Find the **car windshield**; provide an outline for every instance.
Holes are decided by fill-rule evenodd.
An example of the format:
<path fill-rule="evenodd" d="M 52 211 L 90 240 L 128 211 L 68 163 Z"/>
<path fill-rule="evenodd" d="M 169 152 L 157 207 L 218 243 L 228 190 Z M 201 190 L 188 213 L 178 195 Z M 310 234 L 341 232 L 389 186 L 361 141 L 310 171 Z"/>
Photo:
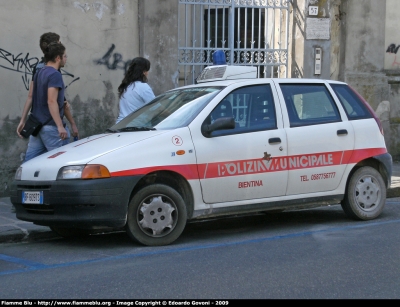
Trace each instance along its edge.
<path fill-rule="evenodd" d="M 153 101 L 132 113 L 106 131 L 110 132 L 139 131 L 174 129 L 187 126 L 198 114 L 224 87 L 199 87 L 173 90 L 156 97 Z"/>

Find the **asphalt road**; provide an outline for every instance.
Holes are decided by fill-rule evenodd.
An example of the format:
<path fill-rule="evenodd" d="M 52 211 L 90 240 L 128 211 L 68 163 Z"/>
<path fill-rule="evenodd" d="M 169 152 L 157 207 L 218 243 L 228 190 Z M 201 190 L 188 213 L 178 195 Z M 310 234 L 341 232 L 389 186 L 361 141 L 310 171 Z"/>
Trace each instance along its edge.
<path fill-rule="evenodd" d="M 349 221 L 339 206 L 334 206 L 307 210 L 203 221 L 188 224 L 183 234 L 173 245 L 161 247 L 146 247 L 133 243 L 125 233 L 112 233 L 70 240 L 60 238 L 44 241 L 4 244 L 0 245 L 0 298 L 5 299 L 322 299 L 400 299 L 400 246 L 399 242 L 400 224 L 400 201 L 388 200 L 384 211 L 378 219 L 366 222 Z"/>

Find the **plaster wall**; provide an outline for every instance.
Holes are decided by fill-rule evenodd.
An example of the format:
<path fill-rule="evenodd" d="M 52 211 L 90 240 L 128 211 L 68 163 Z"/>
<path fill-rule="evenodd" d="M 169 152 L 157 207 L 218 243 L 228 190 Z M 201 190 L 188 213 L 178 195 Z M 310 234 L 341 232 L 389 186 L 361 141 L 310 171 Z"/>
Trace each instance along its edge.
<path fill-rule="evenodd" d="M 290 67 L 290 73 L 289 77 L 296 78 L 304 78 L 304 54 L 305 32 L 305 22 L 306 15 L 305 6 L 305 0 L 293 0 L 292 4 L 293 14 L 293 22 L 290 28 L 291 30 L 291 46 L 289 49 L 291 53 L 290 60 L 291 58 L 289 69 Z"/>
<path fill-rule="evenodd" d="M 390 87 L 387 76 L 384 71 L 384 62 L 385 54 L 383 50 L 385 43 L 385 29 L 386 7 L 386 1 L 364 0 L 347 0 L 344 10 L 346 14 L 345 56 L 343 69 L 344 73 L 344 81 L 348 83 L 364 97 L 375 110 L 382 109 L 383 106 L 390 105 L 386 103 L 390 97 Z M 385 112 L 380 115 L 384 130 L 385 140 L 390 152 L 391 145 L 390 142 L 391 138 L 389 118 Z"/>
<path fill-rule="evenodd" d="M 116 121 L 118 110 L 117 88 L 122 80 L 126 67 L 131 59 L 139 55 L 138 0 L 87 0 L 83 1 L 65 0 L 58 1 L 44 0 L 2 0 L 0 14 L 0 179 L 0 196 L 6 195 L 8 186 L 14 175 L 16 168 L 20 165 L 26 151 L 27 141 L 19 138 L 15 132 L 27 97 L 33 67 L 42 56 L 39 46 L 40 35 L 46 32 L 57 32 L 61 37 L 61 41 L 66 47 L 67 63 L 62 71 L 64 82 L 67 87 L 66 96 L 72 107 L 72 112 L 82 137 L 102 132 Z"/>
<path fill-rule="evenodd" d="M 177 54 L 178 46 L 178 1 L 174 0 L 140 0 L 139 5 L 140 53 L 151 61 L 151 68 L 149 76 L 149 83 L 152 87 L 156 95 L 179 86 L 178 53 Z"/>
<path fill-rule="evenodd" d="M 343 11 L 342 4 L 342 0 L 334 0 L 330 2 L 329 10 L 329 14 L 331 17 L 330 41 L 330 74 L 329 79 L 336 80 L 340 80 L 340 64 L 343 53 L 341 49 L 342 31 L 345 25 L 344 20 L 345 15 Z"/>
<path fill-rule="evenodd" d="M 347 1 L 346 24 L 348 29 L 346 39 L 346 70 L 350 72 L 382 72 L 384 63 L 384 53 L 382 53 L 382 49 L 385 43 L 385 21 L 386 7 L 384 1 L 368 0 Z"/>
<path fill-rule="evenodd" d="M 385 59 L 384 66 L 386 74 L 389 78 L 390 90 L 390 137 L 389 143 L 390 147 L 390 151 L 395 160 L 400 160 L 400 50 L 400 33 L 398 30 L 398 18 L 397 13 L 400 8 L 400 2 L 397 0 L 386 0 L 386 17 L 385 40 L 385 44 L 380 52 L 385 52 Z"/>
<path fill-rule="evenodd" d="M 387 70 L 392 70 L 400 72 L 400 32 L 398 28 L 398 12 L 400 8 L 400 1 L 396 0 L 386 0 L 386 15 L 385 24 L 386 28 L 385 35 L 385 43 L 382 47 L 382 51 L 385 52 L 385 57 L 384 68 Z"/>

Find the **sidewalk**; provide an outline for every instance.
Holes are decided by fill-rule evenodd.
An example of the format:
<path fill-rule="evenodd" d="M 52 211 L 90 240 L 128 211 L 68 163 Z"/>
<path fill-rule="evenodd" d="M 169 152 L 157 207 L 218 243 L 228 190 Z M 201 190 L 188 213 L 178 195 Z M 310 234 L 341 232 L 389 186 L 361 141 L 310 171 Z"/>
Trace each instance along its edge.
<path fill-rule="evenodd" d="M 0 243 L 30 241 L 46 239 L 59 237 L 47 227 L 32 224 L 34 223 L 22 221 L 17 219 L 15 214 L 9 197 L 0 198 Z M 387 198 L 393 198 L 400 197 L 400 162 L 393 162 L 393 173 L 391 186 L 387 191 Z"/>
<path fill-rule="evenodd" d="M 3 198 L 0 198 L 0 243 L 13 242 L 31 241 L 43 239 L 55 238 L 58 236 L 51 231 L 49 227 L 39 226 L 32 223 L 19 220 L 16 218 L 16 214 L 13 211 L 13 207 L 8 196 Z"/>

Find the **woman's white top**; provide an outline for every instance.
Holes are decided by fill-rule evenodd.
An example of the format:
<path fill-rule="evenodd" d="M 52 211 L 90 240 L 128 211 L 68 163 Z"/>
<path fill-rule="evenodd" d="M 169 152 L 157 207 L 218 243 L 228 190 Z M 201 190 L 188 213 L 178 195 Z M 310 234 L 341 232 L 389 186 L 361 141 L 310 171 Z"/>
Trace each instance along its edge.
<path fill-rule="evenodd" d="M 128 86 L 126 90 L 121 97 L 119 103 L 119 115 L 116 122 L 117 123 L 134 111 L 143 106 L 155 98 L 155 96 L 150 86 L 146 83 L 140 81 L 136 81 Z"/>

